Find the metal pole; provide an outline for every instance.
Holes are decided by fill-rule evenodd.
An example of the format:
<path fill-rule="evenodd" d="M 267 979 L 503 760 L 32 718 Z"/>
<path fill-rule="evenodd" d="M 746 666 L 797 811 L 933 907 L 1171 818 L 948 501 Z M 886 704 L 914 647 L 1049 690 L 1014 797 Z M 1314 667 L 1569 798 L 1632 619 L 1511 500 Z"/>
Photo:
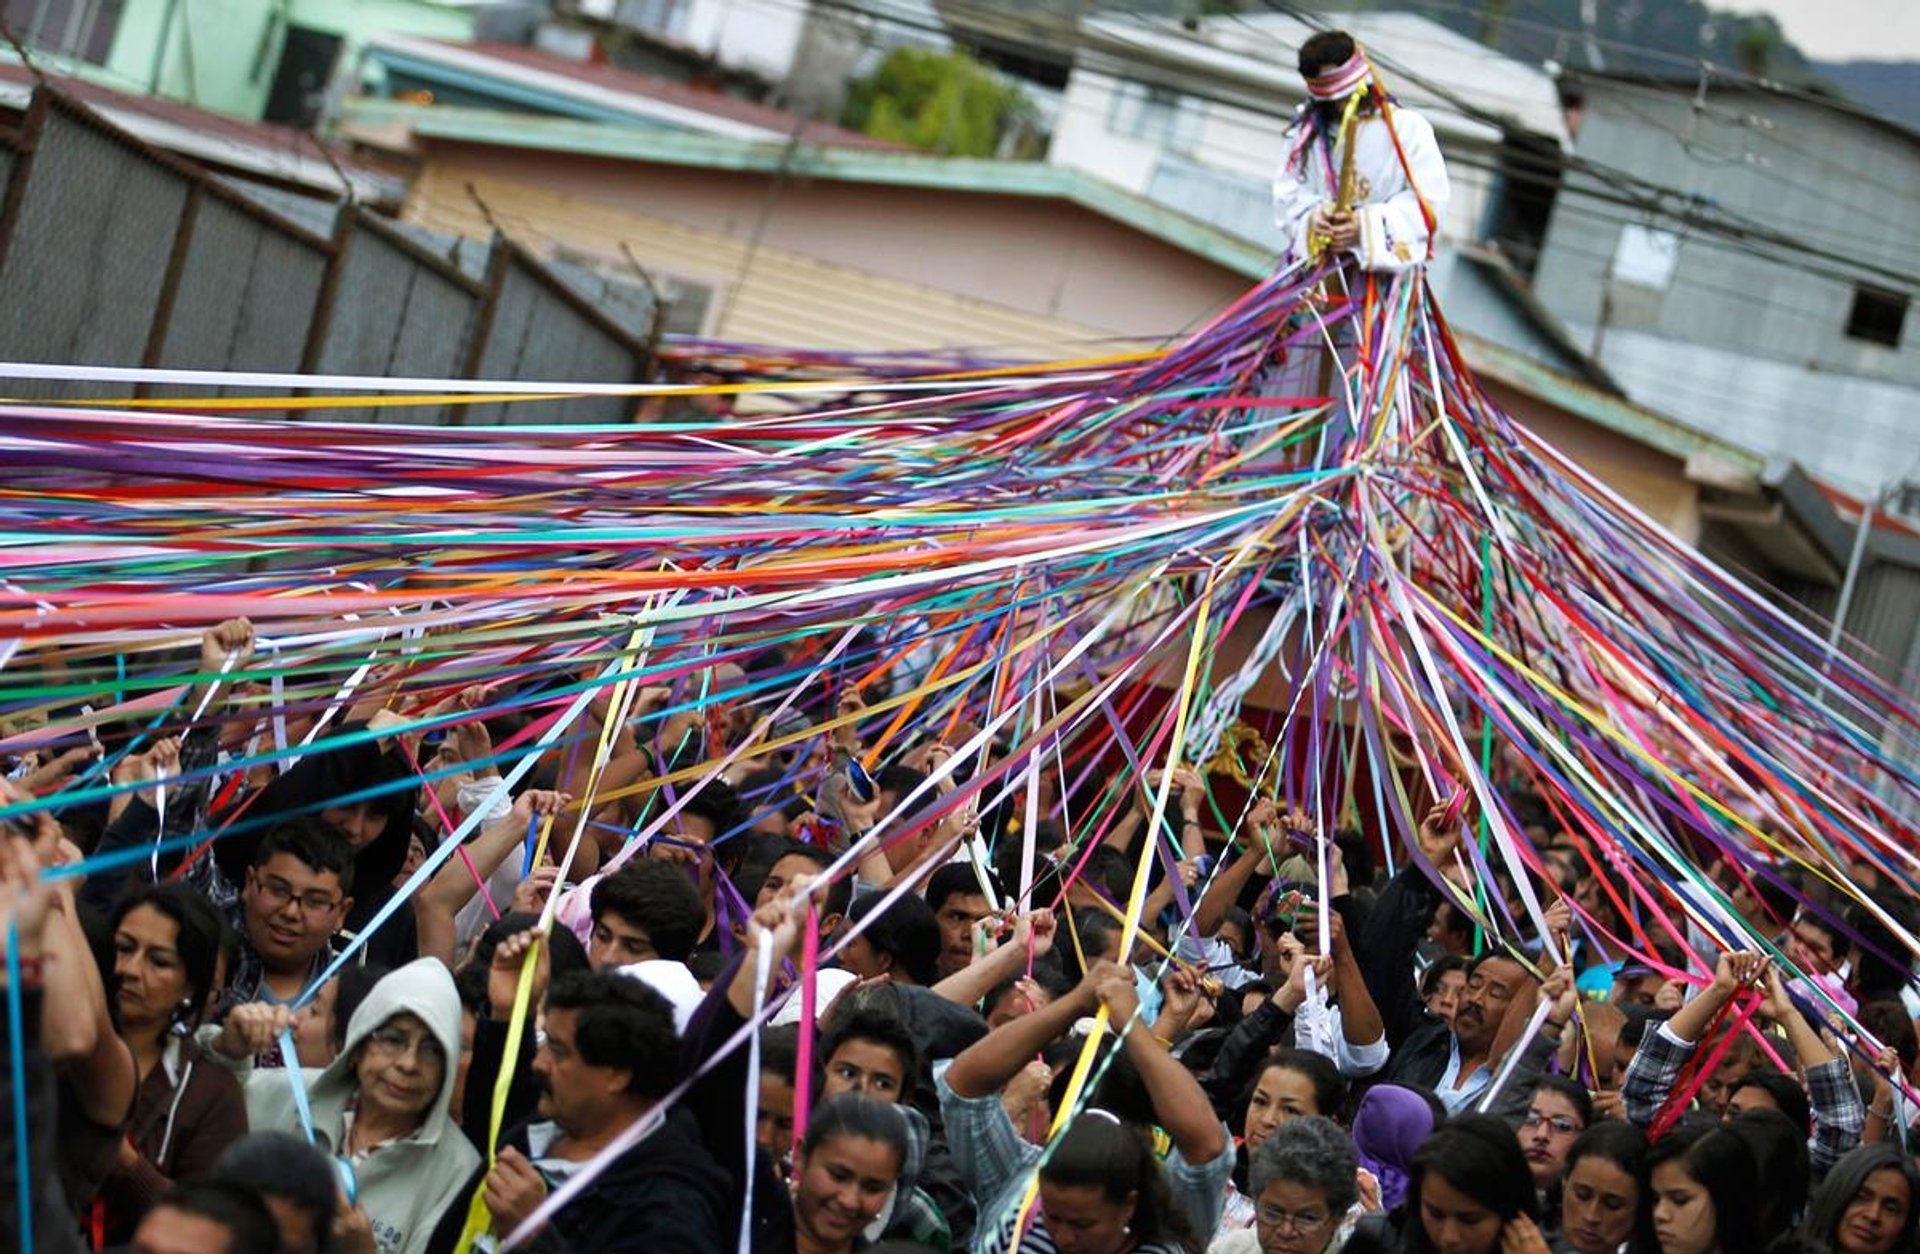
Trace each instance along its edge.
<path fill-rule="evenodd" d="M 1829 651 L 1837 650 L 1855 590 L 1867 540 L 1875 512 L 1894 487 L 1890 485 L 1871 500 L 1864 502 L 1828 636 Z"/>

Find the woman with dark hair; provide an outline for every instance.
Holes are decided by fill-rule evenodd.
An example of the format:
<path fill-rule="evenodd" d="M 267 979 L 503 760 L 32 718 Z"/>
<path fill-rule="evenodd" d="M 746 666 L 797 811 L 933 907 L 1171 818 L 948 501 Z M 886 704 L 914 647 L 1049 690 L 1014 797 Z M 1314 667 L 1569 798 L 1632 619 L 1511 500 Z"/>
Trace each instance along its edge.
<path fill-rule="evenodd" d="M 1554 1248 L 1572 1254 L 1618 1254 L 1630 1244 L 1642 1250 L 1650 1245 L 1650 1196 L 1646 1180 L 1646 1141 L 1639 1130 L 1621 1121 L 1608 1121 L 1592 1126 L 1574 1140 L 1567 1152 L 1560 1196 L 1560 1236 Z"/>
<path fill-rule="evenodd" d="M 1039 1201 L 1032 1224 L 1018 1247 L 1022 1254 L 1049 1254 L 1062 1248 L 1053 1234 L 1056 1230 L 1071 1231 L 1073 1254 L 1189 1254 L 1200 1249 L 1146 1139 L 1110 1112 L 1089 1108 L 1075 1119 L 1039 1171 Z"/>
<path fill-rule="evenodd" d="M 1318 1116 L 1333 1119 L 1340 1111 L 1346 1099 L 1347 1086 L 1333 1061 L 1320 1053 L 1297 1049 L 1281 1049 L 1268 1056 L 1247 1094 L 1243 1127 L 1244 1145 L 1250 1155 L 1274 1130 L 1295 1118 Z"/>
<path fill-rule="evenodd" d="M 1592 1100 L 1586 1089 L 1566 1077 L 1549 1075 L 1536 1078 L 1529 1095 L 1528 1106 L 1520 1126 L 1521 1144 L 1541 1200 L 1542 1212 L 1551 1220 L 1558 1210 L 1558 1192 L 1565 1166 L 1566 1154 L 1576 1138 L 1592 1123 Z"/>
<path fill-rule="evenodd" d="M 1916 1222 L 1920 1217 L 1920 1168 L 1892 1144 L 1868 1144 L 1849 1152 L 1834 1166 L 1809 1201 L 1800 1236 L 1811 1247 L 1837 1254 L 1912 1254 L 1920 1245 L 1916 1240 Z"/>
<path fill-rule="evenodd" d="M 848 1254 L 860 1244 L 862 1233 L 885 1207 L 908 1160 L 909 1132 L 903 1113 L 891 1103 L 845 1093 L 824 1102 L 811 1114 L 805 1135 L 793 1158 L 794 1245 L 799 1254 Z"/>
<path fill-rule="evenodd" d="M 1749 1205 L 1755 1215 L 1757 1238 L 1763 1247 L 1796 1225 L 1810 1189 L 1809 1154 L 1805 1132 L 1779 1110 L 1753 1109 L 1731 1117 L 1726 1126 L 1744 1141 L 1756 1164 L 1758 1173 Z"/>
<path fill-rule="evenodd" d="M 1511 1125 L 1490 1115 L 1464 1114 L 1451 1119 L 1426 1140 L 1414 1157 L 1405 1204 L 1392 1214 L 1371 1216 L 1359 1223 L 1344 1249 L 1357 1254 L 1379 1251 L 1395 1254 L 1503 1254 L 1547 1248 L 1536 1222 L 1536 1199 L 1532 1176 Z"/>
<path fill-rule="evenodd" d="M 172 1186 L 202 1177 L 228 1145 L 247 1131 L 245 1099 L 240 1084 L 226 1068 L 207 1064 L 191 1036 L 212 991 L 226 928 L 221 917 L 197 890 L 177 882 L 141 887 L 121 900 L 112 914 L 113 968 L 106 974 L 115 1028 L 134 1058 L 139 1083 L 116 1165 L 101 1187 L 100 1202 L 108 1242 L 126 1241 L 144 1215 Z"/>
<path fill-rule="evenodd" d="M 1647 1155 L 1655 1242 L 1660 1254 L 1741 1254 L 1762 1249 L 1752 1196 L 1758 1177 L 1758 1166 L 1744 1139 L 1724 1127 L 1683 1127 L 1657 1140 Z"/>

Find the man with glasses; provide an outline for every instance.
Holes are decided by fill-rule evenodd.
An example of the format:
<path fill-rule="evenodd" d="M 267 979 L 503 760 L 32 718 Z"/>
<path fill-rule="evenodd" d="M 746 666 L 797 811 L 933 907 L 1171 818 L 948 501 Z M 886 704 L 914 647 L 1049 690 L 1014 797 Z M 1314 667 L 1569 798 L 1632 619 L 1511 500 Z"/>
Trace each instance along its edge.
<path fill-rule="evenodd" d="M 247 873 L 239 899 L 228 910 L 228 920 L 238 941 L 238 958 L 219 1014 L 223 1016 L 235 1006 L 256 1001 L 279 1005 L 291 1002 L 324 970 L 334 954 L 333 940 L 352 906 L 353 852 L 346 839 L 318 819 L 300 818 L 278 824 L 263 840 Z M 284 1065 L 277 1042 L 255 1060 L 258 1067 L 278 1067 Z"/>

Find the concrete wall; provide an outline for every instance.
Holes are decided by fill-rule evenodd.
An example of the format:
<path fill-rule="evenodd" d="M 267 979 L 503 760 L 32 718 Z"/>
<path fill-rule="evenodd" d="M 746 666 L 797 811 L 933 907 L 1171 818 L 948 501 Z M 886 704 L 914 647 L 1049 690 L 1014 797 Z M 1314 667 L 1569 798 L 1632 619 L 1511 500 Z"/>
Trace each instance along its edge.
<path fill-rule="evenodd" d="M 150 0 L 126 5 L 106 67 L 129 87 L 254 121 L 262 117 L 279 63 L 287 26 L 300 26 L 345 36 L 335 76 L 350 72 L 365 41 L 375 34 L 391 33 L 462 42 L 472 39 L 472 11 L 418 0 Z"/>
<path fill-rule="evenodd" d="M 1577 194 L 1561 196 L 1534 281 L 1539 297 L 1584 342 L 1600 341 L 1600 358 L 1638 401 L 1760 451 L 1793 458 L 1855 491 L 1869 490 L 1911 462 L 1920 439 L 1920 310 L 1909 309 L 1900 346 L 1888 347 L 1845 335 L 1855 281 L 1806 270 L 1839 267 L 1773 248 L 1681 232 L 1666 288 L 1621 281 L 1610 271 L 1625 232 L 1644 223 L 1644 215 Z M 1695 111 L 1691 93 L 1584 79 L 1587 103 L 1577 153 L 1688 194 L 1813 246 L 1911 274 L 1914 207 L 1920 200 L 1920 144 L 1878 125 L 1795 100 L 1745 92 L 1708 95 L 1706 109 Z M 1570 175 L 1571 187 L 1610 194 L 1610 189 Z"/>
<path fill-rule="evenodd" d="M 769 176 L 437 144 L 410 197 L 408 215 L 426 224 L 478 235 L 485 228 L 464 187 L 470 181 L 509 229 L 618 261 L 623 241 L 646 264 L 676 278 L 717 288 L 710 334 L 787 343 L 847 347 L 926 347 L 936 345 L 1056 346 L 1090 336 L 1167 337 L 1205 318 L 1244 290 L 1244 280 L 1216 265 L 1059 200 L 821 181 L 788 182 L 766 214 L 774 182 Z M 744 257 L 752 248 L 752 262 L 733 294 Z"/>

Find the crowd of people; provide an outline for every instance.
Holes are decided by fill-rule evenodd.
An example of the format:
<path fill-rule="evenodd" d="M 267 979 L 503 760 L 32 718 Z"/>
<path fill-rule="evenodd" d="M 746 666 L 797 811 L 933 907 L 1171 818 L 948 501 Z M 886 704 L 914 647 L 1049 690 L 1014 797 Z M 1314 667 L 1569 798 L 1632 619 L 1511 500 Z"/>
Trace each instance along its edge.
<path fill-rule="evenodd" d="M 110 803 L 22 812 L 0 851 L 11 1042 L 3 1172 L 15 1199 L 4 1248 L 192 1251 L 693 1250 L 1218 1254 L 1835 1251 L 1914 1251 L 1920 1175 L 1907 1151 L 1917 1042 L 1913 964 L 1876 913 L 1846 908 L 1785 866 L 1715 862 L 1714 879 L 1750 944 L 1730 949 L 1695 926 L 1658 945 L 1624 878 L 1507 771 L 1500 802 L 1538 861 L 1521 877 L 1466 856 L 1472 811 L 1436 802 L 1397 851 L 1391 831 L 1328 831 L 1254 793 L 1232 814 L 1197 769 L 1112 779 L 1113 822 L 1050 787 L 978 811 L 940 803 L 974 774 L 927 736 L 868 771 L 864 698 L 850 689 L 789 750 L 760 752 L 768 728 L 665 713 L 667 692 L 591 704 L 572 743 L 609 744 L 605 757 L 513 746 L 524 721 L 462 691 L 411 718 L 358 707 L 285 771 L 245 754 L 270 709 L 218 676 L 247 667 L 253 632 L 243 619 L 207 633 L 182 734 L 113 752 Z M 90 750 L 17 759 L 6 803 L 53 797 L 94 759 Z M 1872 1034 L 1835 1035 L 1823 1014 L 1839 998 Z M 412 726 L 454 717 L 437 744 Z"/>

